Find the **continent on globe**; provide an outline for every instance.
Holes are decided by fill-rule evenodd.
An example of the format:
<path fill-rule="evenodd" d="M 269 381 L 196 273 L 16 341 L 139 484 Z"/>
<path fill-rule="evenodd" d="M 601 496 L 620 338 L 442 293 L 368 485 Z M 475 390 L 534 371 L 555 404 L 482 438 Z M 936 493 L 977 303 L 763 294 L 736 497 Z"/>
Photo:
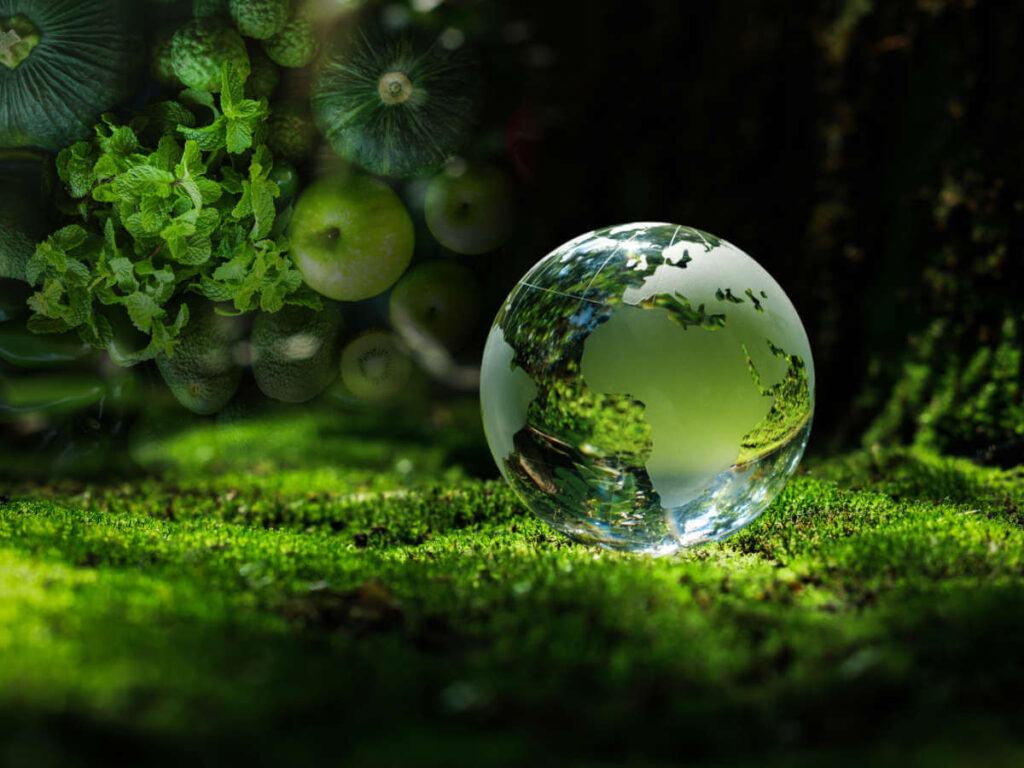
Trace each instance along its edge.
<path fill-rule="evenodd" d="M 481 378 L 481 401 L 488 442 L 504 477 L 533 511 L 552 526 L 573 538 L 617 549 L 663 554 L 684 546 L 726 536 L 757 517 L 777 493 L 803 453 L 813 410 L 813 369 L 808 341 L 795 309 L 773 278 L 741 250 L 708 233 L 671 224 L 643 223 L 606 228 L 572 240 L 542 259 L 515 287 L 497 317 L 485 350 Z"/>

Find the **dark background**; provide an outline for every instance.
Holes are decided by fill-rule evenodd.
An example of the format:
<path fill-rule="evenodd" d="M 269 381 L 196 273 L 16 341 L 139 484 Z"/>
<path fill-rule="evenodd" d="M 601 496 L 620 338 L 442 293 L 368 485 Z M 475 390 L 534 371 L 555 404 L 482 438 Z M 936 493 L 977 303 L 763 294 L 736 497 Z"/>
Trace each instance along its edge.
<path fill-rule="evenodd" d="M 528 39 L 513 43 L 528 73 L 518 94 L 490 94 L 491 101 L 524 99 L 542 135 L 534 184 L 528 188 L 528 230 L 497 283 L 510 288 L 516 273 L 565 240 L 594 228 L 634 220 L 661 220 L 695 226 L 724 237 L 752 255 L 776 277 L 799 310 L 812 342 L 818 379 L 816 423 L 811 450 L 832 451 L 866 442 L 911 442 L 1000 464 L 1019 463 L 1024 425 L 1020 394 L 1021 240 L 1024 109 L 1021 105 L 1023 4 L 959 0 L 797 2 L 745 0 L 705 3 L 647 0 L 640 2 L 537 2 L 504 5 L 504 24 L 527 19 Z"/>

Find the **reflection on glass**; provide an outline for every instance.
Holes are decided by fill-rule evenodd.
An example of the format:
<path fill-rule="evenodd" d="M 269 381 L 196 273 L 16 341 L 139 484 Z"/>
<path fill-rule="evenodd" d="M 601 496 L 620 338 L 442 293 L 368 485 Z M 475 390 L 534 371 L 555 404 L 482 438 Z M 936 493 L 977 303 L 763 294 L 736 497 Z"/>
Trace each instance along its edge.
<path fill-rule="evenodd" d="M 692 228 L 662 223 L 637 223 L 597 230 L 564 244 L 535 265 L 513 290 L 495 320 L 484 354 L 481 376 L 481 399 L 488 442 L 504 477 L 536 515 L 571 538 L 616 549 L 661 554 L 731 534 L 761 515 L 795 468 L 807 443 L 813 410 L 814 373 L 808 339 L 795 309 L 773 278 L 750 257 L 724 240 Z"/>

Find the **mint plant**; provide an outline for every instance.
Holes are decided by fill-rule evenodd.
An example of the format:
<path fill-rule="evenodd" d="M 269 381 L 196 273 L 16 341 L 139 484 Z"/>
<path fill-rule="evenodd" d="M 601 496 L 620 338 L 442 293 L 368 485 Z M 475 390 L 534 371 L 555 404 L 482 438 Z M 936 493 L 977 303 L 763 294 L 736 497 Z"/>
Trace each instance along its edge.
<path fill-rule="evenodd" d="M 37 288 L 29 303 L 33 313 L 28 325 L 35 332 L 52 333 L 76 329 L 84 342 L 101 349 L 112 345 L 114 313 L 122 312 L 149 341 L 140 350 L 116 358 L 126 365 L 173 353 L 176 339 L 189 320 L 187 305 L 171 313 L 171 298 L 188 291 L 216 302 L 230 302 L 236 314 L 258 309 L 274 313 L 287 304 L 321 309 L 320 298 L 305 285 L 288 255 L 288 242 L 275 223 L 277 184 L 269 178 L 275 160 L 265 143 L 269 110 L 266 99 L 245 99 L 243 76 L 233 64 L 224 64 L 219 104 L 211 93 L 185 89 L 176 101 L 152 105 L 124 126 L 107 114 L 95 128 L 95 137 L 66 148 L 57 157 L 57 172 L 73 205 L 73 221 L 40 243 L 26 267 L 28 281 Z"/>

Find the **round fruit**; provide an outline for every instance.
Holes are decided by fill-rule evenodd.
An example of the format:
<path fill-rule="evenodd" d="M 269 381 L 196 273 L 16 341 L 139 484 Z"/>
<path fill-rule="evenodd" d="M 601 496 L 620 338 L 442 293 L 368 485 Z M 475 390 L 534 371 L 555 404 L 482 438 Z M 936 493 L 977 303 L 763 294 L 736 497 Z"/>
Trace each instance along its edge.
<path fill-rule="evenodd" d="M 339 174 L 321 178 L 299 196 L 289 228 L 292 258 L 310 287 L 322 294 L 336 300 L 355 301 L 372 297 L 389 288 L 403 273 L 411 260 L 414 243 L 413 223 L 398 196 L 384 183 L 369 176 L 357 174 Z"/>
<path fill-rule="evenodd" d="M 188 87 L 198 90 L 217 92 L 221 89 L 223 64 L 231 60 L 239 67 L 244 77 L 249 77 L 250 65 L 244 41 L 227 23 L 214 17 L 190 21 L 175 32 L 172 43 L 171 58 L 175 74 Z"/>
<path fill-rule="evenodd" d="M 279 33 L 287 23 L 290 13 L 290 0 L 229 0 L 229 7 L 230 13 L 239 31 L 245 36 L 261 40 L 269 38 Z"/>
<path fill-rule="evenodd" d="M 237 317 L 230 317 L 217 314 L 214 304 L 200 299 L 188 299 L 190 319 L 179 336 L 172 356 L 161 355 L 156 358 L 157 366 L 165 382 L 175 397 L 183 406 L 196 413 L 205 415 L 217 412 L 230 400 L 238 386 L 242 371 L 235 358 L 235 346 L 242 334 L 242 324 Z"/>
<path fill-rule="evenodd" d="M 312 90 L 312 107 L 317 126 L 339 155 L 372 173 L 401 177 L 421 175 L 436 170 L 461 145 L 470 127 L 475 109 L 476 70 L 462 58 L 437 46 L 420 46 L 406 38 L 384 42 L 373 41 L 363 36 L 333 50 L 315 74 Z"/>
<path fill-rule="evenodd" d="M 0 147 L 33 146 L 54 152 L 90 135 L 99 114 L 123 102 L 130 96 L 137 67 L 138 47 L 129 23 L 126 3 L 122 0 L 5 0 L 0 8 Z"/>
<path fill-rule="evenodd" d="M 308 107 L 303 103 L 296 100 L 289 100 L 274 103 L 271 107 L 271 113 L 269 121 L 269 134 L 267 142 L 275 157 L 279 156 L 292 161 L 300 161 L 312 155 L 316 148 L 319 135 L 312 121 L 312 116 Z"/>
<path fill-rule="evenodd" d="M 300 15 L 288 22 L 283 29 L 272 37 L 264 41 L 263 46 L 268 56 L 276 63 L 284 67 L 297 68 L 306 66 L 315 58 L 319 49 L 319 45 L 312 25 L 306 18 Z"/>
<path fill-rule="evenodd" d="M 454 351 L 462 346 L 473 331 L 479 308 L 479 286 L 470 271 L 455 262 L 436 260 L 418 264 L 407 272 L 397 284 L 391 294 L 389 307 L 391 323 L 405 340 L 421 335 L 428 336 Z"/>
<path fill-rule="evenodd" d="M 503 172 L 491 166 L 475 166 L 458 175 L 443 172 L 432 180 L 426 191 L 424 210 L 428 227 L 436 239 L 444 246 L 457 253 L 468 255 L 476 255 L 496 249 L 506 241 L 511 233 L 514 220 L 514 203 L 512 186 Z"/>
<path fill-rule="evenodd" d="M 412 374 L 412 361 L 400 340 L 395 334 L 385 331 L 370 331 L 355 338 L 343 350 L 341 360 L 341 375 L 343 383 L 351 393 L 361 400 L 372 402 L 380 402 L 393 398 L 402 391 Z"/>
<path fill-rule="evenodd" d="M 298 172 L 294 165 L 286 161 L 280 160 L 275 160 L 273 168 L 268 177 L 278 185 L 280 194 L 276 201 L 277 206 L 283 209 L 293 200 L 298 191 L 300 181 Z"/>
<path fill-rule="evenodd" d="M 323 310 L 318 312 L 304 307 L 287 306 L 275 313 L 259 312 L 254 321 L 251 338 L 252 362 L 253 373 L 260 390 L 268 397 L 286 402 L 301 403 L 313 398 L 327 387 L 338 374 L 338 344 L 342 323 L 341 311 L 337 304 L 326 302 Z"/>
<path fill-rule="evenodd" d="M 277 87 L 280 79 L 280 70 L 269 58 L 260 45 L 249 45 L 247 48 L 251 66 L 250 76 L 245 86 L 247 96 L 254 99 L 263 98 L 270 99 Z"/>
<path fill-rule="evenodd" d="M 150 73 L 154 80 L 168 88 L 177 89 L 183 88 L 183 84 L 175 73 L 171 56 L 173 36 L 173 31 L 165 31 L 157 36 L 152 45 L 150 57 Z"/>
<path fill-rule="evenodd" d="M 205 18 L 217 16 L 224 17 L 228 17 L 228 0 L 193 0 L 193 16 L 196 18 Z"/>

